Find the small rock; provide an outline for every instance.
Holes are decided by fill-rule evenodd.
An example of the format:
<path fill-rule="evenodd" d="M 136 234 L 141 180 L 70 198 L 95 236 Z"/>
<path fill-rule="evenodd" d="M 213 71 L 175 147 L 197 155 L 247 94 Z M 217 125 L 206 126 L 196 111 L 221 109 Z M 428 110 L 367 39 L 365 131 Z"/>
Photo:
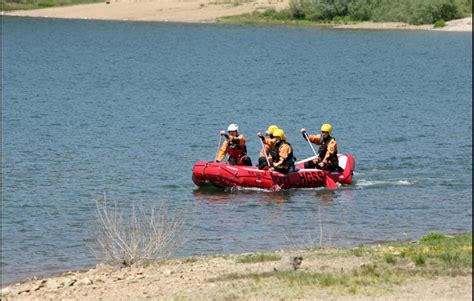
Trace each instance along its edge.
<path fill-rule="evenodd" d="M 31 288 L 31 291 L 37 291 L 43 287 L 44 287 L 44 284 L 42 283 L 40 283 L 36 285 Z"/>
<path fill-rule="evenodd" d="M 47 282 L 47 281 L 48 280 L 44 279 L 42 280 L 34 286 L 33 287 L 31 290 L 32 291 L 36 291 L 43 287 L 44 287 Z"/>
<path fill-rule="evenodd" d="M 117 275 L 119 276 L 115 276 L 114 279 L 116 281 L 118 281 L 126 279 L 126 275 Z"/>
<path fill-rule="evenodd" d="M 0 296 L 3 296 L 1 297 L 9 295 L 11 291 L 11 288 L 10 287 L 6 287 L 2 289 L 1 288 Z"/>
<path fill-rule="evenodd" d="M 77 281 L 77 279 L 71 279 L 65 283 L 65 286 L 69 287 L 74 285 Z"/>
<path fill-rule="evenodd" d="M 79 284 L 84 285 L 89 285 L 93 284 L 93 281 L 89 278 L 86 277 L 86 278 L 81 279 L 79 282 Z"/>
<path fill-rule="evenodd" d="M 291 264 L 293 268 L 295 271 L 300 268 L 301 264 L 302 264 L 303 258 L 302 256 L 296 256 L 295 258 L 294 256 L 291 262 Z"/>
<path fill-rule="evenodd" d="M 51 280 L 49 281 L 45 284 L 45 287 L 48 289 L 56 289 L 61 287 L 65 284 L 58 282 L 60 281 L 55 280 Z"/>
<path fill-rule="evenodd" d="M 23 289 L 22 291 L 21 289 L 18 293 L 18 295 L 25 294 L 29 293 L 30 291 L 30 289 Z"/>
<path fill-rule="evenodd" d="M 69 272 L 65 272 L 61 275 L 68 276 L 75 275 L 75 273 L 71 271 L 67 271 Z"/>
<path fill-rule="evenodd" d="M 168 269 L 164 269 L 166 270 L 163 270 L 163 274 L 167 276 L 171 275 L 172 273 L 172 271 Z"/>

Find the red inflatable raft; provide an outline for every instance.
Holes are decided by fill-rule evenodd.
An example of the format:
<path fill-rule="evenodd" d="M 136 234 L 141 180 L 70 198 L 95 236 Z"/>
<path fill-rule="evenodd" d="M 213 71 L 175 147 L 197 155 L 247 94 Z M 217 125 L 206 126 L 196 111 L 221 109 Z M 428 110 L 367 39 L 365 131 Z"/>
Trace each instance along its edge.
<path fill-rule="evenodd" d="M 192 180 L 196 185 L 201 186 L 212 184 L 218 187 L 250 187 L 275 190 L 297 188 L 303 188 L 320 187 L 325 186 L 329 188 L 337 188 L 336 183 L 345 184 L 351 184 L 355 163 L 354 158 L 348 154 L 339 154 L 339 164 L 343 171 L 339 172 L 332 172 L 313 169 L 304 169 L 304 162 L 314 159 L 313 157 L 300 161 L 296 163 L 296 171 L 285 175 L 279 172 L 271 172 L 264 170 L 260 170 L 254 166 L 241 166 L 229 165 L 225 163 L 208 162 L 202 161 L 195 164 L 193 168 L 193 173 Z"/>

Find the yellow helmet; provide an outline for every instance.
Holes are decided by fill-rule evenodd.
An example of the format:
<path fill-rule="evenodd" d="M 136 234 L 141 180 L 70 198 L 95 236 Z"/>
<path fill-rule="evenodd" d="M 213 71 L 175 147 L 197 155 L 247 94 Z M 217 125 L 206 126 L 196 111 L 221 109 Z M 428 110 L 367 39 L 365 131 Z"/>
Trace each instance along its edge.
<path fill-rule="evenodd" d="M 323 124 L 321 128 L 321 131 L 324 132 L 328 132 L 330 135 L 332 131 L 332 125 L 328 124 Z"/>
<path fill-rule="evenodd" d="M 277 129 L 273 132 L 273 136 L 276 137 L 278 137 L 284 140 L 286 140 L 286 137 L 284 131 L 281 129 Z"/>
<path fill-rule="evenodd" d="M 279 128 L 275 125 L 270 125 L 267 130 L 268 133 L 272 135 L 274 132 L 274 131 L 278 129 Z"/>

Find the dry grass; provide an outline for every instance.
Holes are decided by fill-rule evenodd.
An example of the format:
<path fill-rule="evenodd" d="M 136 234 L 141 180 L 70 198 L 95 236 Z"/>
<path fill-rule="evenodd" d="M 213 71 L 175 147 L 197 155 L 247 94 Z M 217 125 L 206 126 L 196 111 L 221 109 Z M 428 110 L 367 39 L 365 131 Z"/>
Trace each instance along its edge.
<path fill-rule="evenodd" d="M 183 213 L 170 214 L 163 202 L 147 210 L 141 202 L 133 204 L 127 215 L 124 208 L 119 208 L 116 201 L 113 206 L 109 206 L 105 195 L 104 197 L 96 202 L 96 211 L 97 219 L 92 230 L 93 237 L 96 244 L 92 249 L 97 258 L 110 263 L 128 266 L 135 264 L 143 264 L 149 261 L 156 260 L 166 259 L 175 253 L 177 249 L 185 243 L 186 237 L 183 227 L 184 217 Z"/>
<path fill-rule="evenodd" d="M 414 279 L 449 276 L 454 277 L 472 274 L 472 233 L 449 237 L 434 232 L 423 237 L 417 243 L 397 243 L 381 246 L 362 246 L 351 249 L 320 249 L 308 250 L 303 256 L 303 270 L 295 271 L 291 269 L 225 273 L 218 276 L 209 278 L 210 283 L 222 283 L 245 281 L 251 284 L 259 284 L 264 288 L 268 284 L 276 281 L 288 293 L 301 297 L 298 293 L 313 288 L 327 288 L 333 292 L 348 294 L 362 293 L 371 295 L 385 293 L 397 286 Z M 311 266 L 310 262 L 328 260 L 328 256 L 323 256 L 326 251 L 339 259 L 346 258 L 350 261 L 355 257 L 361 258 L 364 263 L 345 270 L 325 270 Z M 257 254 L 263 258 L 275 254 Z M 244 299 L 249 296 L 245 295 L 239 298 Z"/>

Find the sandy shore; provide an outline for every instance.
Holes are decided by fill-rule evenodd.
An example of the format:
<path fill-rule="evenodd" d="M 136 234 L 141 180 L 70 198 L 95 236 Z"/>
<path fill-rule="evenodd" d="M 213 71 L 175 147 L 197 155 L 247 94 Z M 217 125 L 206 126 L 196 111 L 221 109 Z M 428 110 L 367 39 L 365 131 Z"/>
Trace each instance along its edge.
<path fill-rule="evenodd" d="M 303 251 L 277 252 L 269 254 L 278 258 L 272 261 L 248 263 L 240 261 L 242 255 L 194 257 L 151 264 L 145 267 L 129 267 L 118 269 L 101 264 L 88 271 L 82 272 L 67 272 L 57 276 L 43 279 L 34 279 L 2 288 L 2 299 L 7 300 L 141 300 L 147 299 L 158 300 L 340 300 L 472 300 L 472 270 L 455 275 L 416 277 L 416 265 L 400 265 L 399 269 L 409 269 L 408 274 L 403 274 L 391 280 L 384 279 L 383 272 L 392 267 L 367 255 L 356 254 L 336 249 L 318 249 Z M 359 278 L 350 285 L 329 283 L 333 276 L 320 276 L 316 282 L 301 281 L 305 275 L 344 274 L 351 278 L 363 271 L 368 271 L 367 267 L 375 269 L 370 278 Z M 302 257 L 301 265 L 296 271 L 293 263 L 295 257 Z M 285 278 L 277 273 L 287 273 Z"/>
<path fill-rule="evenodd" d="M 111 0 L 110 4 L 102 3 L 50 8 L 25 11 L 17 11 L 5 13 L 5 15 L 39 17 L 83 19 L 110 20 L 150 21 L 171 22 L 191 22 L 206 23 L 215 22 L 217 18 L 228 16 L 238 15 L 251 12 L 260 9 L 265 9 L 270 8 L 281 9 L 287 7 L 289 0 L 257 0 L 237 5 L 233 5 L 231 0 L 148 0 Z"/>
<path fill-rule="evenodd" d="M 345 25 L 341 25 L 335 26 L 335 28 L 350 29 L 357 29 L 380 30 L 421 30 L 442 31 L 465 32 L 472 32 L 472 17 L 473 16 L 461 19 L 453 20 L 446 22 L 446 26 L 441 28 L 436 28 L 432 25 L 411 25 L 406 23 L 398 22 L 386 22 L 382 23 L 368 22 L 363 22 L 355 24 Z"/>
<path fill-rule="evenodd" d="M 237 0 L 110 0 L 109 4 L 102 3 L 40 9 L 36 10 L 5 12 L 3 15 L 18 16 L 62 18 L 80 19 L 144 21 L 173 22 L 211 23 L 222 17 L 238 15 L 271 8 L 278 10 L 287 8 L 290 0 L 251 0 L 237 4 Z M 472 16 L 464 19 L 448 21 L 446 27 L 436 29 L 431 25 L 422 25 L 418 26 L 397 22 L 376 23 L 372 22 L 363 22 L 356 24 L 335 26 L 335 28 L 383 30 L 425 30 L 448 31 L 465 31 L 472 32 Z"/>

